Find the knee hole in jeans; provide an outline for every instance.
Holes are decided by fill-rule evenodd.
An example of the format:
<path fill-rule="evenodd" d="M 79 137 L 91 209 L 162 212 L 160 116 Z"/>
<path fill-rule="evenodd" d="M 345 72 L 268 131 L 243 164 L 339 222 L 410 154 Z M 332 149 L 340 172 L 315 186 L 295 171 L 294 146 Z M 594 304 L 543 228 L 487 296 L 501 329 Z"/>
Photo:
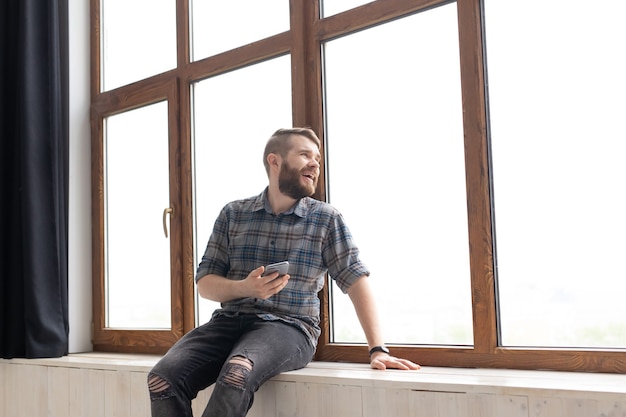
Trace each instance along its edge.
<path fill-rule="evenodd" d="M 222 375 L 222 381 L 224 384 L 232 386 L 239 389 L 244 389 L 247 378 L 253 366 L 252 362 L 247 358 L 240 356 L 232 357 L 227 364 L 226 372 Z"/>
<path fill-rule="evenodd" d="M 170 384 L 165 380 L 159 376 L 152 373 L 148 375 L 148 388 L 151 393 L 162 393 L 170 388 Z"/>

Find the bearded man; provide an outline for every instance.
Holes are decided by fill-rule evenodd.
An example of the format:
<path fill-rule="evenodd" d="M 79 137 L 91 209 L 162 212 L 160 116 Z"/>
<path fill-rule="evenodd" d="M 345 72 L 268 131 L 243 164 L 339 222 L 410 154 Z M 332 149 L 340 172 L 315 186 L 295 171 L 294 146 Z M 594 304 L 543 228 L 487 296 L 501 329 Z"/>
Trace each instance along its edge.
<path fill-rule="evenodd" d="M 148 374 L 148 383 L 153 417 L 192 417 L 191 402 L 201 390 L 215 383 L 213 392 L 202 417 L 244 417 L 252 405 L 254 394 L 264 382 L 279 373 L 304 367 L 312 360 L 320 333 L 320 305 L 318 294 L 324 284 L 324 276 L 328 272 L 342 291 L 348 294 L 353 304 L 370 348 L 370 365 L 376 369 L 419 369 L 419 365 L 407 360 L 391 356 L 384 344 L 372 292 L 368 283 L 369 271 L 359 258 L 359 251 L 341 214 L 329 204 L 311 198 L 316 189 L 320 171 L 320 139 L 309 127 L 277 130 L 267 142 L 263 160 L 269 181 L 268 186 L 260 195 L 226 204 L 218 217 L 196 274 L 197 289 L 201 297 L 222 303 L 209 322 L 191 331 L 178 341 Z M 266 265 L 288 261 L 288 273 L 265 273 Z"/>

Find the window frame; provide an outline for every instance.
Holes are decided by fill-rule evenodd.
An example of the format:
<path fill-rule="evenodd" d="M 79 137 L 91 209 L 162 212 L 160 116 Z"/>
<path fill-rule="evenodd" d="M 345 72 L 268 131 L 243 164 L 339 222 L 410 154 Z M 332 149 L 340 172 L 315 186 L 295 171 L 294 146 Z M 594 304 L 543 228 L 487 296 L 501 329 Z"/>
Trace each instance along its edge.
<path fill-rule="evenodd" d="M 177 19 L 177 68 L 111 91 L 100 92 L 100 0 L 91 0 L 91 77 L 93 261 L 94 315 L 94 350 L 132 352 L 163 353 L 183 334 L 195 327 L 192 203 L 191 154 L 191 84 L 199 80 L 289 53 L 292 60 L 292 108 L 294 125 L 308 125 L 318 132 L 324 148 L 324 105 L 321 49 L 324 42 L 395 19 L 453 2 L 449 0 L 377 0 L 320 20 L 318 0 L 290 0 L 290 28 L 296 28 L 247 45 L 194 62 L 190 62 L 189 27 L 189 5 L 187 0 L 176 0 Z M 172 260 L 175 270 L 172 279 L 172 332 L 104 329 L 104 275 L 102 167 L 103 120 L 106 116 L 164 99 L 168 100 L 171 167 L 176 167 L 169 183 L 181 215 L 172 217 L 172 238 L 177 241 Z M 626 350 L 500 347 L 497 320 L 497 280 L 494 267 L 494 234 L 486 72 L 484 38 L 483 5 L 481 0 L 457 0 L 465 154 L 474 345 L 469 347 L 445 346 L 391 345 L 392 353 L 429 366 L 541 369 L 568 371 L 626 372 Z M 369 362 L 367 347 L 362 344 L 330 343 L 329 290 L 327 284 L 320 293 L 322 331 L 315 360 Z M 326 178 L 323 167 L 315 198 L 326 200 Z"/>

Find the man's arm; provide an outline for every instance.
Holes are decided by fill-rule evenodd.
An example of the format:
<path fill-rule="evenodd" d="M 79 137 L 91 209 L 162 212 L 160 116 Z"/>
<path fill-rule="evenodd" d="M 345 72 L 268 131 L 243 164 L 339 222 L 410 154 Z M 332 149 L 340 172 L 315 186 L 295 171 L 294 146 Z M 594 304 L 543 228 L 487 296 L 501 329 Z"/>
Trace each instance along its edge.
<path fill-rule="evenodd" d="M 365 334 L 370 349 L 384 344 L 384 340 L 381 329 L 373 293 L 369 284 L 368 277 L 364 275 L 348 288 L 348 294 L 354 306 L 358 318 Z M 385 369 L 390 368 L 408 370 L 420 369 L 419 365 L 405 359 L 397 358 L 383 352 L 375 352 L 370 359 L 370 364 L 373 369 Z"/>
<path fill-rule="evenodd" d="M 233 280 L 214 274 L 208 274 L 198 279 L 197 284 L 198 292 L 201 297 L 214 301 L 221 302 L 225 302 L 241 298 L 255 298 L 266 299 L 279 292 L 286 286 L 290 276 L 288 274 L 278 277 L 278 272 L 265 276 L 261 276 L 264 271 L 264 266 L 262 266 L 252 271 L 245 280 Z"/>

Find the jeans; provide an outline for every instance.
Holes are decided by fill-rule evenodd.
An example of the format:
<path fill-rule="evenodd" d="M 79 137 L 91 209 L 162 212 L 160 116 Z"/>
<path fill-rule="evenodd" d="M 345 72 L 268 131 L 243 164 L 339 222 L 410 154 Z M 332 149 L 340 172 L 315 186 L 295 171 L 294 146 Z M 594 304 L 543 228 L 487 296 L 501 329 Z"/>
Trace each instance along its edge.
<path fill-rule="evenodd" d="M 202 417 L 244 417 L 252 405 L 255 393 L 264 382 L 281 372 L 302 368 L 311 361 L 315 350 L 302 331 L 295 327 L 280 321 L 265 321 L 255 315 L 239 314 L 232 316 L 218 315 L 205 324 L 192 330 L 177 342 L 155 366 L 147 376 L 153 417 L 192 417 L 191 402 L 199 391 L 215 383 L 213 392 Z"/>

